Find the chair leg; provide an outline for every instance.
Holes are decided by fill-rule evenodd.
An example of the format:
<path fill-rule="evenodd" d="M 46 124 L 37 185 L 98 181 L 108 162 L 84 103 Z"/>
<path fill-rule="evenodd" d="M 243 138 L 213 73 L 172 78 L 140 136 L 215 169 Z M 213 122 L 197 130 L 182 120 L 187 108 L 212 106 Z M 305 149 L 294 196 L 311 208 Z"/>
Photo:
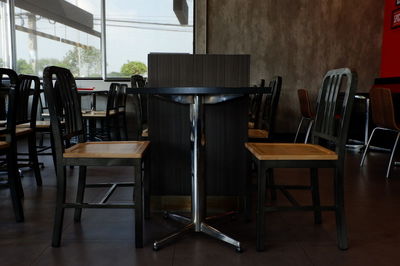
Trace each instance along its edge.
<path fill-rule="evenodd" d="M 386 174 L 386 178 L 389 178 L 392 166 L 393 166 L 393 160 L 394 156 L 398 143 L 400 135 L 400 132 L 398 132 L 396 138 L 394 145 L 392 149 L 391 155 L 390 158 L 389 163 Z"/>
<path fill-rule="evenodd" d="M 142 169 L 142 174 L 144 181 L 143 180 L 144 186 L 144 211 L 145 219 L 150 219 L 150 209 L 151 191 L 150 172 L 150 158 L 149 154 L 147 154 L 144 160 L 144 165 Z"/>
<path fill-rule="evenodd" d="M 267 181 L 266 181 L 268 185 L 270 192 L 272 201 L 276 201 L 277 199 L 277 194 L 275 186 L 274 175 L 273 169 L 271 168 L 267 169 L 268 173 L 267 174 Z"/>
<path fill-rule="evenodd" d="M 251 158 L 248 158 L 247 161 L 247 168 L 246 185 L 246 190 L 244 198 L 244 217 L 245 221 L 251 221 L 251 217 L 252 201 L 251 197 L 252 187 L 252 162 Z"/>
<path fill-rule="evenodd" d="M 55 151 L 55 146 L 53 134 L 51 131 L 50 136 L 50 140 L 51 150 L 53 162 L 54 168 L 57 176 L 57 161 Z"/>
<path fill-rule="evenodd" d="M 309 122 L 307 129 L 304 143 L 308 143 L 309 136 L 313 125 L 314 124 L 314 120 L 312 119 L 310 119 Z"/>
<path fill-rule="evenodd" d="M 135 177 L 134 195 L 135 209 L 135 242 L 136 248 L 142 248 L 143 246 L 143 199 L 142 201 L 143 193 L 143 182 L 141 172 L 141 164 L 139 161 L 139 163 L 135 165 L 135 173 L 134 171 Z"/>
<path fill-rule="evenodd" d="M 270 172 L 269 170 L 265 171 L 266 170 L 263 165 L 263 164 L 258 161 L 258 189 L 257 198 L 256 227 L 256 235 L 257 240 L 256 247 L 257 251 L 264 251 L 265 249 L 265 206 L 266 186 L 266 178 L 267 180 L 266 174 L 267 172 L 267 176 Z"/>
<path fill-rule="evenodd" d="M 64 208 L 63 206 L 65 202 L 66 194 L 66 167 L 64 166 L 58 165 L 57 168 L 57 193 L 56 204 L 55 217 L 53 229 L 52 246 L 55 247 L 59 247 L 60 245 L 62 233 L 64 216 Z"/>
<path fill-rule="evenodd" d="M 11 198 L 14 212 L 16 220 L 16 222 L 23 222 L 24 220 L 24 216 L 22 204 L 21 199 L 21 195 L 20 191 L 22 187 L 18 173 L 16 156 L 15 152 L 11 148 L 8 152 L 7 157 L 8 182 L 9 185 Z"/>
<path fill-rule="evenodd" d="M 374 134 L 378 128 L 374 128 L 370 136 L 364 151 L 362 157 L 360 164 L 360 167 L 364 165 L 363 164 L 365 160 L 367 152 L 370 146 L 370 144 Z"/>
<path fill-rule="evenodd" d="M 294 143 L 296 143 L 298 138 L 298 136 L 300 132 L 303 122 L 305 118 L 303 117 L 302 117 L 297 129 L 294 140 Z"/>
<path fill-rule="evenodd" d="M 128 140 L 128 132 L 127 125 L 126 114 L 124 111 L 123 116 L 123 133 L 124 137 L 123 140 Z"/>
<path fill-rule="evenodd" d="M 36 144 L 36 135 L 34 134 L 30 134 L 28 138 L 29 159 L 32 164 L 33 164 L 32 168 L 33 167 L 36 180 L 37 186 L 42 186 L 42 182 L 41 173 L 39 167 L 38 157 L 37 153 Z"/>
<path fill-rule="evenodd" d="M 335 170 L 334 184 L 335 192 L 335 200 L 336 212 L 335 210 L 336 218 L 336 225 L 337 231 L 338 245 L 339 249 L 344 250 L 348 249 L 347 227 L 344 209 L 344 184 L 343 179 L 344 169 L 343 171 L 344 166 L 343 163 L 339 163 Z"/>
<path fill-rule="evenodd" d="M 314 210 L 314 223 L 317 224 L 321 224 L 322 220 L 321 216 L 320 203 L 319 184 L 318 173 L 318 169 L 316 168 L 310 168 L 311 189 L 312 195 L 312 199 Z"/>
<path fill-rule="evenodd" d="M 79 176 L 77 192 L 76 201 L 78 203 L 83 203 L 85 189 L 86 181 L 86 173 L 87 167 L 85 166 L 79 166 Z M 76 222 L 81 222 L 82 208 L 75 208 L 74 215 L 74 221 Z"/>

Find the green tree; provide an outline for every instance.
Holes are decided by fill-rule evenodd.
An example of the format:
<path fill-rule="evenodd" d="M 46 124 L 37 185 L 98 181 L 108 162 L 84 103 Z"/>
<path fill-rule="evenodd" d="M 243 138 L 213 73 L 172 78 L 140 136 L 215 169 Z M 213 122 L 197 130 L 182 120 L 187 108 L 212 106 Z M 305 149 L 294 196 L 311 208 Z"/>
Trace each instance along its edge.
<path fill-rule="evenodd" d="M 67 68 L 68 66 L 62 61 L 58 59 L 54 58 L 41 58 L 43 59 L 39 59 L 37 63 L 37 68 L 39 71 L 43 71 L 45 67 L 50 66 L 57 66 Z"/>
<path fill-rule="evenodd" d="M 113 71 L 113 72 L 108 73 L 107 76 L 110 77 L 120 77 L 124 75 L 122 73 Z"/>
<path fill-rule="evenodd" d="M 35 74 L 33 69 L 32 65 L 28 63 L 25 59 L 18 59 L 17 62 L 16 71 L 17 73 L 33 75 Z"/>
<path fill-rule="evenodd" d="M 147 67 L 144 63 L 137 61 L 128 61 L 127 63 L 123 64 L 120 71 L 123 76 L 129 76 L 137 74 L 141 75 L 147 72 Z"/>
<path fill-rule="evenodd" d="M 79 47 L 75 47 L 67 53 L 62 62 L 64 66 L 70 70 L 74 76 L 81 77 L 86 76 L 86 77 L 95 75 L 100 76 L 101 70 L 101 54 L 100 50 L 95 48 L 91 46 L 92 47 L 83 48 Z"/>

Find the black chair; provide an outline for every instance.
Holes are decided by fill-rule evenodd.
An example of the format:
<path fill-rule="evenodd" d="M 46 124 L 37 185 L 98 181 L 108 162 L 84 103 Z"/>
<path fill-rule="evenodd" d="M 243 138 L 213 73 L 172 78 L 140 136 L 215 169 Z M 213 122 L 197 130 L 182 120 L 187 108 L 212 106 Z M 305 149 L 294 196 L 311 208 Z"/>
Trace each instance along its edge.
<path fill-rule="evenodd" d="M 126 106 L 127 94 L 126 89 L 127 91 L 127 85 L 125 84 L 120 84 L 120 85 L 117 89 L 116 93 L 116 97 L 117 115 L 118 115 L 117 122 L 118 132 L 119 136 L 119 140 L 126 140 L 128 139 L 127 132 L 128 132 L 127 128 L 126 111 Z"/>
<path fill-rule="evenodd" d="M 245 144 L 257 166 L 258 172 L 257 217 L 257 250 L 261 251 L 265 249 L 265 212 L 280 210 L 302 210 L 314 212 L 314 220 L 316 224 L 321 223 L 321 211 L 334 211 L 336 215 L 336 226 L 339 248 L 343 250 L 348 248 L 347 233 L 344 209 L 344 190 L 343 186 L 345 149 L 352 105 L 356 89 L 357 76 L 347 68 L 330 71 L 326 74 L 319 92 L 316 117 L 312 133 L 312 144 L 278 143 L 253 143 L 249 142 Z M 310 168 L 311 186 L 275 185 L 271 176 L 273 168 Z M 334 185 L 334 206 L 321 206 L 318 186 L 318 168 L 335 168 Z M 266 187 L 281 190 L 293 206 L 277 206 L 265 207 Z M 290 189 L 310 189 L 312 194 L 312 206 L 301 206 L 287 190 Z M 343 99 L 339 102 L 338 96 L 341 90 L 344 92 Z"/>
<path fill-rule="evenodd" d="M 294 141 L 294 143 L 296 143 L 300 132 L 304 122 L 308 122 L 306 132 L 304 143 L 307 143 L 309 138 L 310 133 L 314 122 L 315 114 L 311 107 L 311 103 L 309 99 L 308 91 L 304 89 L 300 89 L 296 92 L 298 92 L 298 96 L 300 108 L 301 115 L 302 117 L 297 129 Z"/>
<path fill-rule="evenodd" d="M 89 135 L 92 140 L 96 139 L 101 140 L 120 140 L 120 136 L 118 124 L 118 115 L 117 92 L 121 85 L 118 83 L 111 83 L 110 88 L 107 94 L 107 99 L 106 110 L 95 110 L 83 113 L 83 118 L 89 121 Z M 97 130 L 96 126 L 98 120 L 101 125 L 101 129 Z"/>
<path fill-rule="evenodd" d="M 8 176 L 7 182 L 9 187 L 15 216 L 17 222 L 24 222 L 24 214 L 21 199 L 23 196 L 23 191 L 21 181 L 18 173 L 17 162 L 17 156 L 16 152 L 17 150 L 15 130 L 16 132 L 16 117 L 18 105 L 17 101 L 19 97 L 18 93 L 19 81 L 17 74 L 11 69 L 0 68 L 0 76 L 1 86 L 0 90 L 1 94 L 7 98 L 7 108 L 5 116 L 7 122 L 5 126 L 0 129 L 0 134 L 5 135 L 5 140 L 0 142 L 0 154 L 6 156 L 6 161 Z M 9 83 L 5 85 L 3 76 L 6 76 Z"/>
<path fill-rule="evenodd" d="M 400 137 L 400 125 L 396 121 L 394 107 L 392 97 L 392 93 L 390 89 L 386 88 L 371 88 L 369 95 L 371 103 L 372 115 L 372 120 L 376 126 L 373 130 L 370 136 L 367 144 L 364 150 L 361 161 L 360 166 L 362 166 L 364 162 L 373 137 L 378 130 L 383 131 L 395 133 L 396 136 L 394 144 L 392 148 L 388 166 L 386 172 L 386 178 L 389 178 L 391 170 L 394 165 L 393 161 L 395 153 Z"/>
<path fill-rule="evenodd" d="M 52 246 L 56 247 L 60 246 L 63 224 L 64 212 L 65 208 L 75 208 L 74 221 L 80 222 L 83 208 L 135 208 L 135 237 L 136 247 L 143 247 L 143 213 L 145 208 L 148 217 L 149 205 L 148 193 L 144 195 L 144 209 L 142 200 L 144 187 L 142 183 L 146 181 L 145 188 L 148 184 L 147 179 L 142 174 L 142 164 L 146 162 L 145 157 L 149 142 L 145 141 L 86 142 L 86 137 L 79 98 L 74 78 L 68 69 L 53 66 L 45 68 L 43 80 L 50 113 L 56 158 L 57 194 L 55 217 Z M 134 182 L 116 183 L 86 184 L 86 170 L 87 166 L 134 166 Z M 75 166 L 79 166 L 79 176 L 76 202 L 66 202 L 66 166 Z M 133 197 L 135 203 L 107 203 L 108 199 L 118 186 L 133 186 L 134 186 Z M 84 203 L 84 197 L 85 188 L 94 187 L 105 187 L 111 187 L 99 203 Z M 78 143 L 66 149 L 64 143 L 73 138 L 77 139 Z M 56 79 L 57 86 L 53 86 L 53 78 Z M 63 119 L 65 123 L 61 126 Z"/>
<path fill-rule="evenodd" d="M 262 95 L 257 97 L 258 105 L 260 107 L 256 107 L 256 114 L 254 120 L 254 127 L 248 129 L 248 138 L 252 140 L 263 141 L 271 141 L 275 132 L 275 122 L 277 110 L 282 84 L 282 79 L 280 76 L 276 76 L 270 81 L 269 86 L 271 88 L 271 92 Z"/>
<path fill-rule="evenodd" d="M 18 153 L 19 168 L 26 166 L 33 169 L 35 175 L 37 186 L 42 186 L 42 180 L 39 165 L 36 141 L 36 124 L 37 112 L 40 90 L 40 82 L 39 77 L 27 75 L 19 75 L 19 95 L 16 122 L 16 133 L 17 141 L 27 139 L 28 143 L 28 153 Z M 24 159 L 27 154 L 28 159 Z M 31 97 L 32 101 L 29 101 Z"/>
<path fill-rule="evenodd" d="M 144 94 L 133 94 L 129 96 L 132 98 L 133 111 L 132 109 L 133 117 L 134 126 L 133 124 L 133 135 L 132 133 L 134 139 L 147 139 L 148 137 L 147 119 L 148 101 L 148 95 Z M 146 85 L 145 79 L 140 75 L 133 75 L 131 78 L 131 88 L 144 88 Z"/>

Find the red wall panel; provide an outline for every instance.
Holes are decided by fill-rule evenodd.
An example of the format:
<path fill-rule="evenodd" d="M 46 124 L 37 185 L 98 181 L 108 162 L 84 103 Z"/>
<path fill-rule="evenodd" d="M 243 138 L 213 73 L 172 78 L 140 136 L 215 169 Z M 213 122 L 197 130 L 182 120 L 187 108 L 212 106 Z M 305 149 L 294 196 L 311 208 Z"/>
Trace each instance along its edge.
<path fill-rule="evenodd" d="M 390 77 L 400 77 L 400 27 L 394 28 L 393 29 L 392 24 L 397 22 L 392 20 L 394 18 L 393 14 L 400 12 L 400 5 L 396 5 L 396 0 L 385 0 L 385 9 L 384 24 L 383 37 L 382 48 L 381 71 L 381 78 Z"/>

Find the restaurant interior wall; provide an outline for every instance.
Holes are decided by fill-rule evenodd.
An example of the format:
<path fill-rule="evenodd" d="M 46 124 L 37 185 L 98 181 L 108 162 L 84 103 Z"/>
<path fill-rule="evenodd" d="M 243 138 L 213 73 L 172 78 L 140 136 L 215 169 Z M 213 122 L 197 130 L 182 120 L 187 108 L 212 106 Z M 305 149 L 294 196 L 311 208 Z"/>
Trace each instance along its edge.
<path fill-rule="evenodd" d="M 275 75 L 283 76 L 283 86 L 278 110 L 277 131 L 286 133 L 295 131 L 298 122 L 294 117 L 300 118 L 296 89 L 307 88 L 311 93 L 311 99 L 315 98 L 323 76 L 329 68 L 348 67 L 357 70 L 359 77 L 358 91 L 367 92 L 373 84 L 374 78 L 379 77 L 383 21 L 384 1 L 370 0 L 356 0 L 352 1 L 344 0 L 331 1 L 309 0 L 255 0 L 251 1 L 229 0 L 207 0 L 206 10 L 207 16 L 206 24 L 207 28 L 206 47 L 207 53 L 224 54 L 251 54 L 251 84 L 258 84 L 261 78 L 268 79 Z M 288 123 L 288 118 L 296 123 Z"/>

